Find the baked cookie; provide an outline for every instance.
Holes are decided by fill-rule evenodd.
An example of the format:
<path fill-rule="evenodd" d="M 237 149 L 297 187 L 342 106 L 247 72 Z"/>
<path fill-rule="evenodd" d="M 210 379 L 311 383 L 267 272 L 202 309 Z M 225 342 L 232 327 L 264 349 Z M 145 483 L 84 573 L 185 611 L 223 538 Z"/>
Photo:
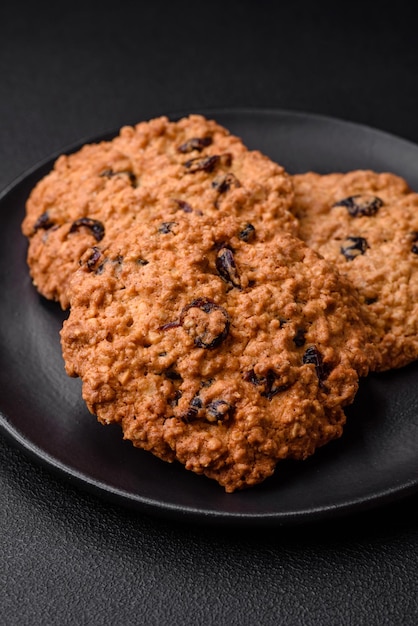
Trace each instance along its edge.
<path fill-rule="evenodd" d="M 228 492 L 254 485 L 272 474 L 279 459 L 304 459 L 319 447 L 341 435 L 345 418 L 343 407 L 353 401 L 360 376 L 365 376 L 377 357 L 373 333 L 362 317 L 363 311 L 349 282 L 339 276 L 332 266 L 297 238 L 280 232 L 267 242 L 260 238 L 257 227 L 242 227 L 242 221 L 229 214 L 215 219 L 193 213 L 179 213 L 173 221 L 146 220 L 105 246 L 101 242 L 86 252 L 71 282 L 71 309 L 60 335 L 67 374 L 82 377 L 83 397 L 90 411 L 104 424 L 119 423 L 127 440 L 167 461 L 178 460 L 190 470 L 217 480 Z"/>
<path fill-rule="evenodd" d="M 340 272 L 346 275 L 358 290 L 364 303 L 374 318 L 373 323 L 378 331 L 382 359 L 379 368 L 383 370 L 403 366 L 418 358 L 418 195 L 410 190 L 405 180 L 393 174 L 368 171 L 355 171 L 348 173 L 335 173 L 327 175 L 309 173 L 293 176 L 295 192 L 294 212 L 300 223 L 299 236 L 311 247 L 337 266 Z"/>
<path fill-rule="evenodd" d="M 279 228 L 295 233 L 298 224 L 288 209 L 292 200 L 292 184 L 284 169 L 259 152 L 248 150 L 240 139 L 215 122 L 196 114 L 175 122 L 163 117 L 140 123 L 134 127 L 124 127 L 113 140 L 86 145 L 77 152 L 59 157 L 52 171 L 36 185 L 27 202 L 26 215 L 22 225 L 23 233 L 29 238 L 28 262 L 33 282 L 46 298 L 58 300 L 63 308 L 69 307 L 67 288 L 69 279 L 78 266 L 78 261 L 87 248 L 97 243 L 106 246 L 118 233 L 127 232 L 138 217 L 142 220 L 154 215 L 164 215 L 168 221 L 180 212 L 192 212 L 215 216 L 225 212 L 234 213 L 244 224 L 258 221 L 260 236 L 268 237 Z"/>

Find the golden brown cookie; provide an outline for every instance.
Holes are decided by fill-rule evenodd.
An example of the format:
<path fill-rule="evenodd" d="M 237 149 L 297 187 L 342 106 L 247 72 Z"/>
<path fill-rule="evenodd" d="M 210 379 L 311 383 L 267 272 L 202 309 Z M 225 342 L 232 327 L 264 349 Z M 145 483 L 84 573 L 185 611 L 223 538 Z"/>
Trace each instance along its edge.
<path fill-rule="evenodd" d="M 358 387 L 358 376 L 365 376 L 377 356 L 370 327 L 364 322 L 356 293 L 346 279 L 340 277 L 330 264 L 293 236 L 280 232 L 266 242 L 256 228 L 242 227 L 242 221 L 231 215 L 221 215 L 218 219 L 193 213 L 178 213 L 175 219 L 137 221 L 135 227 L 103 247 L 102 241 L 86 252 L 71 282 L 71 311 L 60 336 L 68 375 L 82 378 L 84 401 L 103 424 L 119 423 L 127 440 L 167 461 L 178 460 L 190 470 L 217 480 L 228 492 L 254 485 L 272 474 L 279 459 L 304 459 L 324 444 L 341 435 L 345 418 L 343 407 L 352 402 Z"/>
<path fill-rule="evenodd" d="M 355 171 L 344 174 L 336 173 L 322 176 L 312 172 L 293 176 L 295 191 L 294 212 L 300 223 L 299 236 L 311 247 L 337 266 L 340 272 L 346 275 L 358 290 L 363 302 L 374 318 L 373 323 L 378 332 L 382 359 L 379 369 L 383 370 L 402 366 L 418 358 L 418 194 L 412 192 L 403 178 L 393 174 L 368 171 Z"/>
<path fill-rule="evenodd" d="M 87 145 L 73 154 L 61 156 L 56 162 L 53 171 L 38 183 L 27 201 L 27 213 L 21 229 L 29 239 L 28 262 L 33 282 L 41 293 L 48 298 L 58 300 L 63 308 L 68 308 L 67 284 L 84 251 L 94 244 L 108 245 L 118 233 L 128 231 L 138 217 L 142 220 L 154 215 L 165 215 L 168 220 L 182 212 L 193 212 L 216 216 L 230 211 L 245 223 L 259 222 L 259 234 L 268 237 L 278 229 L 296 232 L 296 221 L 288 210 L 292 200 L 292 184 L 285 170 L 257 151 L 249 151 L 238 137 L 232 135 L 220 125 L 199 115 L 192 115 L 175 122 L 163 117 L 140 123 L 134 127 L 124 127 L 113 140 Z"/>

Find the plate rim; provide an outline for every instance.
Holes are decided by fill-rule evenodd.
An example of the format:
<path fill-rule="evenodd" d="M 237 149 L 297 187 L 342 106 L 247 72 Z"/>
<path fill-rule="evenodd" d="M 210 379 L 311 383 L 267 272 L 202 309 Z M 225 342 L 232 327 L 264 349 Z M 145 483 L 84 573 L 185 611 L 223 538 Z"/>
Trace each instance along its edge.
<path fill-rule="evenodd" d="M 88 476 L 57 459 L 32 442 L 2 418 L 4 413 L 0 412 L 0 429 L 10 443 L 22 451 L 39 466 L 57 475 L 84 492 L 100 498 L 104 502 L 108 502 L 126 509 L 168 520 L 181 521 L 202 525 L 233 527 L 280 527 L 299 526 L 338 519 L 351 515 L 365 512 L 414 495 L 418 492 L 418 479 L 412 479 L 398 487 L 391 487 L 366 497 L 353 498 L 338 505 L 324 505 L 295 511 L 266 513 L 248 513 L 222 512 L 194 507 L 166 503 L 143 496 L 138 497 L 125 491 Z"/>

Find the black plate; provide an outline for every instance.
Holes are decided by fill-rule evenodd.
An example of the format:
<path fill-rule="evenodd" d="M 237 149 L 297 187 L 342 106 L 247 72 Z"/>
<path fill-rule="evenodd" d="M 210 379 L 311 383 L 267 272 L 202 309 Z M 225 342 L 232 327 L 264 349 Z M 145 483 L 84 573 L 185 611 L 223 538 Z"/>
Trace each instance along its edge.
<path fill-rule="evenodd" d="M 283 462 L 274 476 L 252 490 L 228 495 L 215 482 L 188 472 L 176 464 L 167 464 L 123 441 L 118 426 L 102 427 L 87 411 L 80 397 L 80 382 L 66 377 L 59 345 L 59 331 L 65 315 L 58 306 L 43 299 L 32 287 L 25 261 L 26 243 L 20 232 L 25 200 L 36 181 L 51 169 L 53 158 L 13 184 L 0 199 L 0 421 L 4 431 L 38 459 L 99 494 L 143 511 L 179 519 L 216 523 L 253 524 L 284 524 L 324 518 L 377 505 L 418 490 L 418 364 L 384 374 L 371 376 L 362 382 L 356 401 L 348 411 L 348 422 L 343 438 L 326 446 L 305 462 Z M 404 176 L 413 188 L 418 190 L 418 147 L 406 141 L 367 127 L 324 117 L 280 111 L 209 111 L 210 115 L 243 138 L 248 147 L 260 149 L 294 173 L 311 169 L 322 173 L 363 168 L 392 171 Z"/>

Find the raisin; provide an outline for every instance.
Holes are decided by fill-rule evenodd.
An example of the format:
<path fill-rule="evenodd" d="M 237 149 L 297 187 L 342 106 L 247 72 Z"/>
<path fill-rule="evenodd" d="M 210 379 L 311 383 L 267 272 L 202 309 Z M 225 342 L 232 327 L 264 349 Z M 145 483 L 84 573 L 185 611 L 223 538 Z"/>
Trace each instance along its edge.
<path fill-rule="evenodd" d="M 204 330 L 202 334 L 195 337 L 194 342 L 195 346 L 207 349 L 213 349 L 219 346 L 225 339 L 229 333 L 230 321 L 229 315 L 225 309 L 208 298 L 197 298 L 183 308 L 181 312 L 179 320 L 175 320 L 162 325 L 158 329 L 163 331 L 179 327 L 183 325 L 188 312 L 193 308 L 198 308 L 208 315 L 209 315 L 215 311 L 220 311 L 224 319 L 223 322 L 223 329 L 219 334 L 215 335 L 210 331 L 209 326 Z"/>
<path fill-rule="evenodd" d="M 264 379 L 256 376 L 254 369 L 250 370 L 244 374 L 244 380 L 251 383 L 255 385 L 260 385 Z"/>
<path fill-rule="evenodd" d="M 176 320 L 167 323 L 160 326 L 159 329 L 160 330 L 164 331 L 167 330 L 181 326 L 181 325 L 180 321 Z"/>
<path fill-rule="evenodd" d="M 164 374 L 169 380 L 178 380 L 182 381 L 183 380 L 182 377 L 176 370 L 172 369 L 169 369 L 165 371 Z"/>
<path fill-rule="evenodd" d="M 187 411 L 180 417 L 184 422 L 189 423 L 202 418 L 211 423 L 222 421 L 223 422 L 227 421 L 232 415 L 234 411 L 234 407 L 226 401 L 221 399 L 213 401 L 204 406 L 202 400 L 199 396 L 195 396 L 191 401 Z"/>
<path fill-rule="evenodd" d="M 159 233 L 166 234 L 173 232 L 173 227 L 178 223 L 174 222 L 164 222 L 159 226 L 158 231 Z"/>
<path fill-rule="evenodd" d="M 177 148 L 178 152 L 183 153 L 188 153 L 194 150 L 201 151 L 212 143 L 212 137 L 208 136 L 204 137 L 195 137 L 188 140 L 182 144 Z"/>
<path fill-rule="evenodd" d="M 255 238 L 256 232 L 254 227 L 251 223 L 247 223 L 240 232 L 238 236 L 239 236 L 239 239 L 245 242 L 252 242 Z"/>
<path fill-rule="evenodd" d="M 188 423 L 195 420 L 199 418 L 199 412 L 203 405 L 201 398 L 199 396 L 195 396 L 191 401 L 188 409 L 186 413 L 182 417 L 183 421 Z"/>
<path fill-rule="evenodd" d="M 170 406 L 174 407 L 177 406 L 179 401 L 182 396 L 182 394 L 181 390 L 176 390 L 172 399 L 170 400 L 169 401 Z"/>
<path fill-rule="evenodd" d="M 212 379 L 208 379 L 203 381 L 202 380 L 200 384 L 201 388 L 205 388 L 209 387 L 214 383 L 214 379 L 210 378 Z"/>
<path fill-rule="evenodd" d="M 276 395 L 281 392 L 289 388 L 290 384 L 277 384 L 278 377 L 274 370 L 270 369 L 267 372 L 265 376 L 258 377 L 255 373 L 254 368 L 244 375 L 244 380 L 262 388 L 260 392 L 260 395 L 270 400 Z"/>
<path fill-rule="evenodd" d="M 86 264 L 88 271 L 92 271 L 96 269 L 97 263 L 101 257 L 102 254 L 100 249 L 96 246 L 92 247 L 92 251 L 91 255 L 87 258 L 86 263 Z"/>
<path fill-rule="evenodd" d="M 137 265 L 142 266 L 144 266 L 150 263 L 146 260 L 139 257 L 136 260 Z"/>
<path fill-rule="evenodd" d="M 222 247 L 219 251 L 217 255 L 216 262 L 216 267 L 219 274 L 224 281 L 237 288 L 241 288 L 241 283 L 239 274 L 235 262 L 233 253 L 231 249 L 227 247 Z"/>
<path fill-rule="evenodd" d="M 210 402 L 206 407 L 206 419 L 210 422 L 221 421 L 225 421 L 230 418 L 234 410 L 233 406 L 225 400 L 220 399 Z"/>
<path fill-rule="evenodd" d="M 217 176 L 212 183 L 212 187 L 217 190 L 221 194 L 228 192 L 232 185 L 237 188 L 241 187 L 241 183 L 233 173 L 226 173 L 228 174 Z"/>
<path fill-rule="evenodd" d="M 100 176 L 109 178 L 120 175 L 127 175 L 132 186 L 136 186 L 136 184 L 137 180 L 135 175 L 132 171 L 128 170 L 114 171 L 111 169 L 106 169 L 100 173 Z"/>
<path fill-rule="evenodd" d="M 40 229 L 47 230 L 54 226 L 54 222 L 50 219 L 48 212 L 47 211 L 40 215 L 40 216 L 36 221 L 34 225 L 34 232 L 38 231 Z"/>
<path fill-rule="evenodd" d="M 415 231 L 411 233 L 412 241 L 411 252 L 415 254 L 418 254 L 418 231 Z"/>
<path fill-rule="evenodd" d="M 194 173 L 200 171 L 204 171 L 210 173 L 217 167 L 221 159 L 220 155 L 211 155 L 203 158 L 199 157 L 185 161 L 184 165 L 190 173 Z"/>
<path fill-rule="evenodd" d="M 100 275 L 104 272 L 105 266 L 105 262 L 104 262 L 100 264 L 94 272 L 96 275 Z"/>
<path fill-rule="evenodd" d="M 343 199 L 335 203 L 333 206 L 342 206 L 346 208 L 349 214 L 353 217 L 372 216 L 376 214 L 383 204 L 383 202 L 379 197 L 369 194 L 357 194 Z"/>
<path fill-rule="evenodd" d="M 301 347 L 305 344 L 306 340 L 305 336 L 306 334 L 306 330 L 302 329 L 298 329 L 293 339 L 293 341 L 297 347 Z"/>
<path fill-rule="evenodd" d="M 348 261 L 353 261 L 357 256 L 364 255 L 366 251 L 369 246 L 366 239 L 362 237 L 348 236 L 344 242 L 344 244 L 340 249 L 341 252 Z"/>
<path fill-rule="evenodd" d="M 328 369 L 323 362 L 323 358 L 322 355 L 316 346 L 311 346 L 306 349 L 302 360 L 304 364 L 313 364 L 315 367 L 316 374 L 321 385 L 328 375 Z"/>
<path fill-rule="evenodd" d="M 100 275 L 104 272 L 105 268 L 110 265 L 117 273 L 124 261 L 124 257 L 120 255 L 116 256 L 113 260 L 108 257 L 105 257 L 98 267 L 97 264 L 102 255 L 101 251 L 98 247 L 94 247 L 91 256 L 87 259 L 86 264 L 89 270 L 94 272 L 96 275 Z M 119 289 L 125 289 L 124 285 Z"/>
<path fill-rule="evenodd" d="M 211 332 L 208 325 L 201 335 L 196 336 L 194 339 L 194 343 L 196 347 L 208 349 L 213 349 L 219 346 L 226 338 L 229 332 L 230 322 L 229 315 L 225 309 L 208 298 L 197 298 L 183 308 L 177 325 L 183 325 L 183 324 L 188 313 L 191 309 L 195 308 L 199 309 L 209 316 L 215 311 L 219 311 L 223 317 L 223 329 L 219 334 L 215 335 Z"/>
<path fill-rule="evenodd" d="M 185 213 L 189 213 L 193 212 L 193 210 L 189 203 L 183 200 L 175 200 L 175 201 L 180 209 L 184 211 Z"/>
<path fill-rule="evenodd" d="M 72 225 L 68 233 L 72 233 L 76 231 L 81 227 L 86 227 L 91 230 L 91 232 L 95 239 L 99 242 L 104 236 L 105 232 L 104 225 L 99 220 L 95 220 L 87 217 L 83 217 L 76 220 Z"/>

